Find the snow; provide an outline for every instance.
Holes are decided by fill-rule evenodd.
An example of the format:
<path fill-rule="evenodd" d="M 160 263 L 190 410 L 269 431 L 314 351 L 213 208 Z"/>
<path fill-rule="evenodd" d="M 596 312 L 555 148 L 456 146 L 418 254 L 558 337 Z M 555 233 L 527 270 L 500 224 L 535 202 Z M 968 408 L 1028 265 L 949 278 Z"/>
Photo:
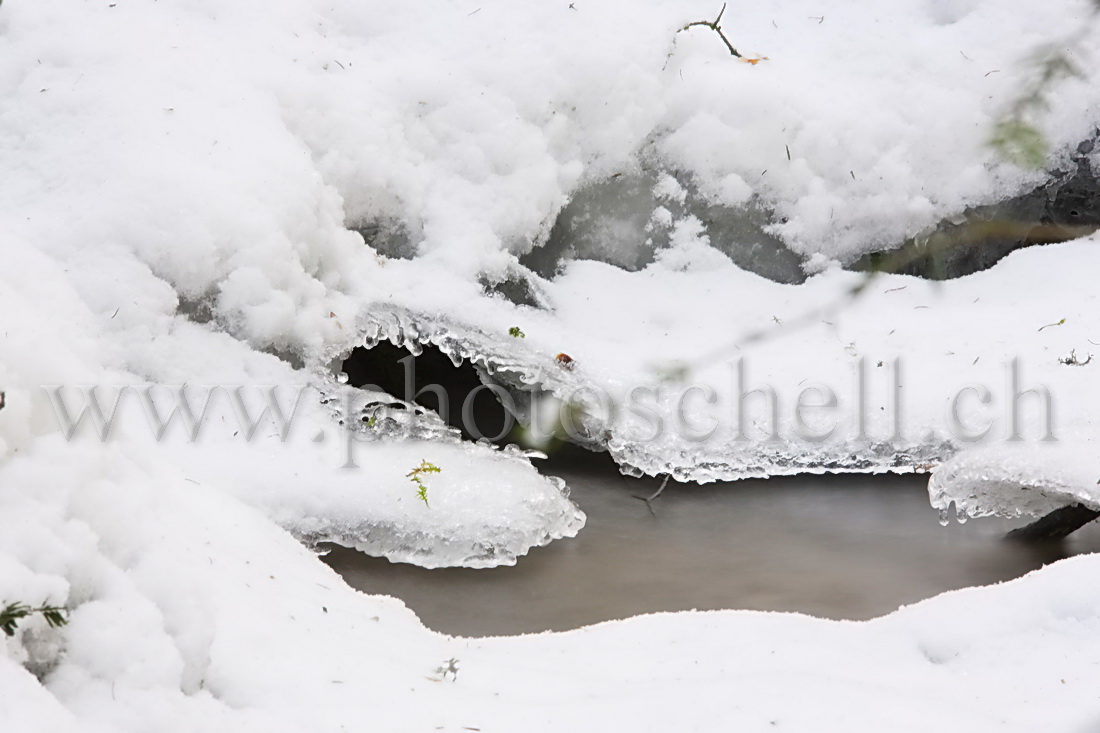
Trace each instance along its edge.
<path fill-rule="evenodd" d="M 315 0 L 103 2 L 7 0 L 0 9 L 0 334 L 0 601 L 65 604 L 71 622 L 59 630 L 28 618 L 0 652 L 0 730 L 336 730 L 369 724 L 382 730 L 822 727 L 1072 729 L 1095 724 L 1092 639 L 1098 632 L 1095 557 L 1076 558 L 1001 587 L 960 591 L 864 624 L 731 612 L 646 617 L 558 635 L 474 641 L 432 634 L 399 601 L 354 593 L 309 548 L 326 539 L 422 566 L 510 564 L 533 547 L 579 532 L 585 516 L 523 453 L 461 442 L 432 415 L 387 407 L 391 397 L 356 394 L 339 383 L 333 365 L 354 347 L 383 338 L 415 348 L 429 342 L 517 389 L 590 394 L 579 441 L 609 450 L 625 471 L 700 480 L 805 471 L 937 469 L 932 499 L 968 514 L 1038 512 L 1077 500 L 1097 507 L 1093 369 L 1058 361 L 1096 338 L 1096 237 L 1017 252 L 991 270 L 942 285 L 894 275 L 866 281 L 835 266 L 913 236 L 968 207 L 1030 190 L 1047 174 L 1012 167 L 986 144 L 1037 68 L 1027 57 L 1050 42 L 1070 55 L 1080 74 L 1051 85 L 1037 125 L 1050 143 L 1048 169 L 1060 167 L 1096 127 L 1100 83 L 1095 13 L 1084 0 L 852 3 L 729 6 L 722 27 L 755 65 L 732 59 L 713 32 L 684 23 L 715 17 L 712 3 L 332 3 Z M 785 409 L 743 441 L 728 420 L 707 440 L 668 430 L 652 441 L 639 436 L 653 413 L 671 424 L 685 383 L 660 378 L 677 372 L 716 391 L 695 393 L 689 428 L 729 413 L 737 358 L 750 388 L 770 384 Z M 134 389 L 222 388 L 202 437 L 191 442 L 179 422 L 154 441 Z M 69 442 L 60 433 L 47 385 L 130 390 L 111 438 L 101 441 L 86 421 Z M 843 391 L 861 360 L 869 376 L 864 436 L 849 392 L 838 395 L 838 422 L 829 438 L 805 439 L 789 406 L 809 381 Z M 262 388 L 302 395 L 287 439 L 268 421 L 247 441 L 225 389 L 240 386 L 256 415 Z M 1005 416 L 1005 361 L 1020 364 L 1020 387 L 1049 389 L 1058 446 L 1044 445 L 1033 394 L 1015 446 Z M 967 427 L 996 418 L 984 440 L 960 440 L 944 409 L 971 385 L 998 389 L 989 405 L 959 401 Z M 636 385 L 669 385 L 651 413 L 601 417 L 600 391 L 622 401 Z M 518 306 L 482 288 L 511 278 L 527 283 L 544 307 Z M 423 504 L 406 474 L 423 460 L 438 466 Z M 895 363 L 901 364 L 905 414 L 889 412 Z M 559 251 L 553 225 L 564 211 L 581 212 Z M 342 470 L 341 448 L 353 450 L 359 469 Z M 450 658 L 459 659 L 457 679 L 440 677 Z M 359 232 L 383 231 L 377 250 Z M 338 421 L 358 427 L 350 444 Z"/>
<path fill-rule="evenodd" d="M 384 730 L 443 730 L 594 729 L 616 724 L 640 730 L 786 727 L 810 731 L 823 726 L 860 730 L 990 729 L 1033 730 L 1042 723 L 1058 730 L 1085 730 L 1097 713 L 1092 685 L 1100 567 L 1095 556 L 1077 557 L 1001 586 L 953 592 L 870 622 L 833 622 L 792 614 L 721 612 L 655 615 L 558 634 L 479 640 L 444 637 L 424 630 L 410 612 L 393 599 L 360 595 L 261 514 L 212 487 L 193 485 L 159 461 L 134 459 L 118 451 L 78 450 L 54 438 L 0 468 L 4 490 L 0 552 L 5 568 L 20 564 L 21 590 L 74 608 L 45 688 L 10 653 L 0 656 L 4 730 L 337 730 L 369 722 Z M 441 679 L 448 660 L 456 658 L 457 677 Z"/>
<path fill-rule="evenodd" d="M 367 317 L 367 343 L 381 327 L 396 343 L 431 343 L 451 354 L 483 366 L 493 378 L 523 392 L 535 385 L 565 400 L 575 398 L 589 404 L 582 440 L 608 449 L 626 473 L 675 474 L 681 480 L 708 481 L 811 471 L 923 471 L 959 453 L 1002 444 L 1017 435 L 1021 444 L 1042 443 L 1049 433 L 1067 450 L 1087 451 L 1097 436 L 1092 419 L 1096 363 L 1072 366 L 1061 361 L 1074 349 L 1084 361 L 1095 332 L 1097 304 L 1092 274 L 1100 267 L 1095 238 L 1016 251 L 991 270 L 941 283 L 894 275 L 874 278 L 833 268 L 796 287 L 772 282 L 738 269 L 687 226 L 655 263 L 634 273 L 593 261 L 573 261 L 556 280 L 540 282 L 549 310 L 518 309 L 495 297 L 467 306 L 461 318 L 432 314 L 434 302 L 423 303 L 419 313 L 379 305 Z M 760 395 L 747 396 L 741 421 L 738 396 L 764 387 L 776 394 L 775 422 Z M 562 350 L 577 361 L 574 370 L 564 370 L 553 359 Z M 813 410 L 828 389 L 837 397 L 834 409 Z M 500 338 L 517 321 L 527 336 L 521 340 Z M 686 369 L 686 380 L 662 379 L 679 368 Z M 711 405 L 699 387 L 713 389 Z M 983 404 L 977 387 L 989 390 Z M 863 397 L 856 384 L 862 373 Z M 1041 390 L 1050 395 L 1048 411 Z"/>

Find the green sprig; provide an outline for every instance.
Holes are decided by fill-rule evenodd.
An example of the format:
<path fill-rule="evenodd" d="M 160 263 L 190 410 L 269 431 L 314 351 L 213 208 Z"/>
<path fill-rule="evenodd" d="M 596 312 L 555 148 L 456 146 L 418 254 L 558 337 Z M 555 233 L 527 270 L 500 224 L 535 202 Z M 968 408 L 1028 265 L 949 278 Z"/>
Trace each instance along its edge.
<path fill-rule="evenodd" d="M 9 637 L 13 636 L 20 621 L 33 614 L 41 614 L 51 628 L 61 627 L 67 624 L 66 609 L 60 607 L 45 605 L 33 608 L 22 603 L 16 602 L 5 605 L 0 611 L 0 629 Z"/>
<path fill-rule="evenodd" d="M 420 500 L 424 502 L 426 507 L 430 508 L 427 493 L 428 488 L 422 478 L 425 474 L 442 472 L 439 467 L 427 461 L 422 459 L 421 464 L 409 472 L 407 476 L 417 487 L 416 497 Z"/>

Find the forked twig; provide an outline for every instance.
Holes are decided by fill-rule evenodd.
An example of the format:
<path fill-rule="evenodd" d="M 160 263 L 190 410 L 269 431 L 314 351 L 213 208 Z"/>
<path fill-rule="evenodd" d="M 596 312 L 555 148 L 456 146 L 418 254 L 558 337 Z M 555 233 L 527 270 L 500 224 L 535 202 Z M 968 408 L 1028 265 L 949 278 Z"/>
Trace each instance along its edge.
<path fill-rule="evenodd" d="M 725 35 L 720 26 L 720 22 L 727 6 L 724 2 L 718 15 L 714 21 L 699 21 L 691 22 L 680 28 L 676 32 L 673 36 L 672 45 L 666 57 L 665 63 L 661 70 L 666 68 L 675 51 L 676 45 L 676 39 L 679 33 L 690 30 L 691 28 L 700 26 L 708 28 L 716 32 L 732 56 L 752 64 L 756 64 L 760 59 L 747 59 L 739 52 L 736 49 Z"/>
<path fill-rule="evenodd" d="M 727 5 L 724 3 L 717 17 L 714 21 L 697 21 L 689 23 L 677 31 L 677 33 L 689 30 L 690 28 L 699 26 L 706 27 L 716 32 L 732 55 L 738 58 L 743 58 L 742 54 L 738 52 L 725 35 L 719 25 Z"/>
<path fill-rule="evenodd" d="M 651 514 L 656 516 L 651 504 L 651 502 L 658 498 L 665 489 L 671 475 L 667 473 L 665 477 L 657 491 L 648 497 L 634 495 L 634 498 L 644 501 Z"/>

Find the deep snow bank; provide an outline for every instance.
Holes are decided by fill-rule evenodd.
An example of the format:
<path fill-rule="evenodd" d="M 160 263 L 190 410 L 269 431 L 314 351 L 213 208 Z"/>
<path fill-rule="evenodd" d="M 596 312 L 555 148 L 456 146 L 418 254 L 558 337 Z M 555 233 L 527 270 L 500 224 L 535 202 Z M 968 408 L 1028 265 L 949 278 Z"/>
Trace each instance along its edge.
<path fill-rule="evenodd" d="M 482 352 L 493 355 L 509 326 L 524 325 L 538 362 L 563 350 L 578 360 L 583 380 L 613 392 L 639 380 L 646 364 L 695 363 L 708 345 L 737 344 L 744 331 L 787 325 L 855 283 L 851 276 L 828 272 L 800 289 L 775 288 L 732 267 L 740 241 L 709 241 L 716 230 L 677 207 L 686 185 L 716 207 L 771 212 L 774 235 L 815 271 L 903 239 L 966 207 L 1029 188 L 1043 176 L 1005 164 L 985 142 L 1038 70 L 1028 54 L 1052 42 L 1068 54 L 1078 74 L 1045 88 L 1049 109 L 1034 120 L 1051 143 L 1050 165 L 1058 165 L 1095 128 L 1097 103 L 1096 35 L 1079 31 L 1093 21 L 1091 4 L 1064 0 L 1052 6 L 979 2 L 951 6 L 915 0 L 889 6 L 731 7 L 722 22 L 743 52 L 766 61 L 739 63 L 705 27 L 676 34 L 686 21 L 713 15 L 711 6 L 666 4 L 382 6 L 301 1 L 82 5 L 14 0 L 0 11 L 1 91 L 6 102 L 0 126 L 0 166 L 11 172 L 0 189 L 0 214 L 9 244 L 5 266 L 15 273 L 41 273 L 27 301 L 40 319 L 80 319 L 77 360 L 92 378 L 180 383 L 213 372 L 240 380 L 240 370 L 197 368 L 211 357 L 240 358 L 243 343 L 312 370 L 361 339 L 363 324 L 386 306 L 489 335 Z M 934 303 L 928 285 L 881 280 L 883 289 L 845 314 L 765 343 L 744 356 L 747 374 L 773 373 L 784 396 L 802 378 L 797 365 L 814 365 L 815 378 L 835 386 L 855 355 L 866 355 L 868 371 L 894 354 L 938 350 L 941 333 L 973 315 L 983 333 L 1009 335 L 984 304 L 962 309 L 970 284 L 953 289 L 951 311 Z M 627 422 L 598 437 L 628 469 L 697 479 L 821 468 L 875 470 L 935 462 L 954 450 L 919 403 L 900 434 L 849 441 L 843 428 L 814 447 L 740 442 L 719 429 L 712 447 L 672 438 L 642 447 Z M 646 270 L 628 274 L 597 264 L 575 262 L 551 283 L 523 271 L 516 257 L 542 245 L 566 200 L 583 186 L 641 171 L 656 177 L 647 225 L 666 246 Z M 39 397 L 14 400 L 3 435 L 45 430 L 52 417 Z M 536 313 L 486 296 L 483 285 L 525 279 L 551 309 Z M 935 405 L 949 360 L 922 358 L 904 388 Z M 392 233 L 416 259 L 389 259 L 371 249 L 354 230 Z M 1007 349 L 966 344 L 980 372 Z M 711 366 L 691 375 L 714 385 L 729 382 L 728 369 Z M 1042 334 L 1061 340 L 1080 350 L 1079 333 L 1070 327 Z M 961 342 L 942 351 L 961 363 Z M 1085 290 L 1067 308 L 1087 302 Z"/>
<path fill-rule="evenodd" d="M 902 467 L 958 449 L 942 433 L 943 402 L 968 384 L 1002 381 L 1004 357 L 1019 356 L 1022 385 L 1048 384 L 1066 445 L 1089 445 L 1096 366 L 1058 363 L 1095 333 L 1094 249 L 1089 241 L 1014 255 L 995 269 L 941 288 L 906 278 L 880 278 L 862 298 L 816 320 L 805 315 L 849 292 L 858 279 L 828 265 L 901 240 L 968 206 L 1022 190 L 1042 179 L 1001 162 L 984 143 L 1035 69 L 1024 58 L 1041 44 L 1073 37 L 1092 11 L 1088 2 L 902 2 L 731 6 L 723 25 L 756 66 L 733 60 L 709 31 L 673 32 L 718 10 L 709 3 L 335 3 L 310 0 L 81 3 L 9 0 L 0 7 L 0 344 L 0 502 L 0 596 L 72 607 L 71 625 L 56 633 L 28 624 L 1 657 L 4 729 L 336 729 L 369 721 L 386 730 L 531 725 L 629 720 L 636 728 L 771 722 L 780 708 L 810 728 L 824 718 L 927 729 L 932 722 L 1064 727 L 1084 722 L 1095 691 L 1086 684 L 1096 631 L 1095 560 L 1085 557 L 1007 587 L 953 595 L 868 625 L 834 625 L 799 618 L 726 614 L 648 619 L 560 636 L 474 643 L 431 636 L 394 602 L 353 595 L 271 519 L 309 539 L 327 535 L 425 563 L 487 558 L 487 535 L 503 559 L 579 527 L 580 513 L 521 457 L 446 441 L 360 442 L 362 472 L 338 476 L 326 457 L 335 436 L 331 407 L 306 398 L 302 430 L 285 444 L 267 431 L 246 447 L 228 428 L 191 445 L 179 427 L 158 445 L 135 417 L 105 446 L 88 433 L 64 444 L 45 385 L 301 385 L 332 394 L 331 357 L 358 344 L 386 308 L 478 338 L 481 355 L 518 375 L 567 351 L 577 362 L 561 386 L 595 385 L 613 395 L 685 361 L 717 394 L 686 413 L 694 422 L 730 395 L 728 353 L 709 354 L 716 344 L 741 345 L 750 385 L 760 375 L 786 396 L 809 376 L 840 388 L 856 358 L 885 375 L 898 354 L 908 411 L 893 442 L 889 378 L 869 387 L 868 442 L 847 440 L 844 422 L 816 456 L 796 444 L 716 441 L 643 441 L 631 435 L 633 412 L 592 429 L 626 467 L 698 478 L 771 470 Z M 662 203 L 644 218 L 666 246 L 638 273 L 577 261 L 551 282 L 522 271 L 517 258 L 543 243 L 563 205 L 579 188 L 621 175 L 657 173 L 656 203 L 681 196 L 660 172 L 674 171 L 716 206 L 771 212 L 774 236 L 821 275 L 794 289 L 739 272 L 726 257 L 741 241 L 707 242 L 714 230 Z M 1050 87 L 1048 113 L 1035 120 L 1052 144 L 1051 166 L 1091 133 L 1097 107 L 1096 33 L 1069 50 L 1081 74 Z M 520 308 L 484 290 L 509 278 L 527 281 L 547 308 Z M 424 459 L 439 465 L 430 509 L 417 500 L 405 473 Z M 967 429 L 979 428 L 1003 403 L 961 402 Z M 396 259 L 379 255 L 355 230 L 388 233 Z M 436 680 L 450 657 L 461 659 L 458 682 Z M 522 344 L 498 345 L 512 325 L 528 333 Z M 713 704 L 735 688 L 744 707 Z"/>
<path fill-rule="evenodd" d="M 1002 586 L 954 592 L 870 622 L 830 622 L 792 614 L 720 612 L 647 616 L 561 634 L 482 640 L 451 639 L 425 630 L 400 602 L 359 594 L 265 517 L 214 487 L 191 484 L 177 469 L 118 450 L 77 450 L 55 438 L 45 438 L 0 469 L 0 594 L 67 604 L 72 610 L 69 626 L 52 632 L 28 621 L 0 651 L 0 726 L 13 731 L 341 730 L 370 723 L 383 730 L 595 730 L 624 725 L 633 730 L 756 728 L 879 730 L 988 729 L 1029 731 L 1041 727 L 1084 731 L 1097 720 L 1094 679 L 1100 561 L 1094 556 L 1075 558 Z M 29 656 L 47 675 L 43 686 L 20 664 Z M 445 675 L 452 659 L 458 676 Z"/>
<path fill-rule="evenodd" d="M 12 266 L 0 269 L 0 327 L 6 335 L 0 371 L 6 405 L 0 412 L 0 446 L 8 458 L 28 449 L 41 436 L 59 433 L 58 394 L 74 422 L 86 407 L 84 387 L 98 384 L 97 399 L 104 413 L 115 415 L 108 439 L 104 441 L 90 414 L 84 414 L 69 443 L 74 453 L 100 450 L 159 456 L 166 464 L 178 466 L 191 481 L 214 482 L 257 507 L 307 541 L 337 540 L 392 559 L 434 566 L 464 564 L 475 566 L 509 564 L 533 546 L 576 533 L 585 517 L 563 494 L 560 482 L 539 476 L 525 456 L 461 442 L 445 432 L 415 436 L 349 436 L 337 423 L 339 409 L 357 410 L 361 401 L 343 399 L 330 386 L 326 405 L 315 378 L 227 336 L 173 313 L 172 291 L 162 292 L 166 312 L 117 298 L 117 317 L 100 326 L 66 281 L 64 266 L 14 242 L 4 251 Z M 432 508 L 419 501 L 406 473 L 426 459 L 442 469 L 430 482 Z M 178 413 L 178 393 L 170 385 L 191 384 L 187 399 L 195 415 L 203 415 L 194 441 Z M 150 381 L 159 383 L 151 393 L 167 428 L 159 434 L 140 395 Z M 265 410 L 265 386 L 276 385 L 275 398 L 286 418 L 285 434 Z M 246 399 L 249 422 L 244 421 L 228 395 L 239 387 Z"/>

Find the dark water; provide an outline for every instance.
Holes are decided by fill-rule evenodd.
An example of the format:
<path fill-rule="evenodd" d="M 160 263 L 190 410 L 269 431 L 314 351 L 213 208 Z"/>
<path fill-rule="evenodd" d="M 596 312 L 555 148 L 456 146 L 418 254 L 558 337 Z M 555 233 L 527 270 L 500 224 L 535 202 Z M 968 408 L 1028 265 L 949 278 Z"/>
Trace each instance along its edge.
<path fill-rule="evenodd" d="M 505 635 L 567 629 L 648 612 L 696 609 L 746 609 L 801 612 L 837 619 L 867 619 L 948 590 L 1015 578 L 1065 556 L 1100 550 L 1100 526 L 1090 524 L 1062 543 L 1035 547 L 1002 540 L 1006 530 L 1023 523 L 989 519 L 941 527 L 928 504 L 924 476 L 807 476 L 699 486 L 671 484 L 653 506 L 655 515 L 632 495 L 653 493 L 660 482 L 624 478 L 602 460 L 542 466 L 546 473 L 565 477 L 589 521 L 578 537 L 535 549 L 516 566 L 484 570 L 457 569 L 427 570 L 336 548 L 325 559 L 352 586 L 370 593 L 396 596 L 410 606 L 428 627 L 450 634 L 470 636 Z"/>

